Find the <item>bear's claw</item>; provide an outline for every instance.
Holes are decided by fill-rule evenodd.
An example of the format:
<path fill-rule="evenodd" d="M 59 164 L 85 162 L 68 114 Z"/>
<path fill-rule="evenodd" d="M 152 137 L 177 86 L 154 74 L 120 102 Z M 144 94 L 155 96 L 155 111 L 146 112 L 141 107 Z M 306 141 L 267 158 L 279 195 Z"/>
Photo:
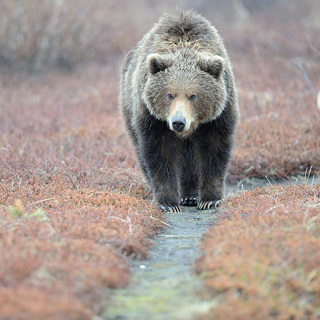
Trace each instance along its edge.
<path fill-rule="evenodd" d="M 166 212 L 172 213 L 175 212 L 181 212 L 181 210 L 180 206 L 165 206 L 161 204 L 158 206 L 161 211 Z"/>
<path fill-rule="evenodd" d="M 198 202 L 198 198 L 196 197 L 185 197 L 180 200 L 180 205 L 185 206 L 197 206 Z"/>
<path fill-rule="evenodd" d="M 201 210 L 211 209 L 216 208 L 222 203 L 224 202 L 224 199 L 220 199 L 222 200 L 206 201 L 200 201 L 197 206 L 198 209 Z"/>

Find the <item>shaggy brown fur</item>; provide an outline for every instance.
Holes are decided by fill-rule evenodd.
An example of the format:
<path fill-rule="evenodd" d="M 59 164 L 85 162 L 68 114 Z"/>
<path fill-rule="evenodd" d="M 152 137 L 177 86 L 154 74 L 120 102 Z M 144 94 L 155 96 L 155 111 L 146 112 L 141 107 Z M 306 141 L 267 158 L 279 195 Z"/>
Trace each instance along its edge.
<path fill-rule="evenodd" d="M 215 205 L 224 196 L 224 184 L 232 146 L 232 138 L 239 116 L 238 105 L 231 65 L 221 38 L 214 27 L 199 14 L 189 11 L 176 16 L 164 15 L 125 58 L 121 78 L 120 105 L 123 117 L 134 144 L 141 167 L 152 188 L 156 200 L 162 209 L 169 211 L 180 211 L 179 205 L 197 205 L 199 209 L 206 209 Z"/>

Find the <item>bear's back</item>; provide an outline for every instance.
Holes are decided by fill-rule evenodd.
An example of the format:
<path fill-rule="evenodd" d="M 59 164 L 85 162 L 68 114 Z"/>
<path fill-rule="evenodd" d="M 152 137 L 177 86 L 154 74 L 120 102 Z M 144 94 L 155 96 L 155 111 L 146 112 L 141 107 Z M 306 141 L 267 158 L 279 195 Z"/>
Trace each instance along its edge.
<path fill-rule="evenodd" d="M 223 42 L 217 31 L 210 23 L 210 22 L 200 15 L 192 11 L 186 11 L 174 16 L 166 14 L 160 18 L 159 22 L 155 24 L 144 40 L 144 45 L 146 45 L 151 52 L 155 52 L 161 54 L 169 53 L 184 48 L 190 48 L 196 51 L 200 51 L 226 57 L 226 54 Z"/>

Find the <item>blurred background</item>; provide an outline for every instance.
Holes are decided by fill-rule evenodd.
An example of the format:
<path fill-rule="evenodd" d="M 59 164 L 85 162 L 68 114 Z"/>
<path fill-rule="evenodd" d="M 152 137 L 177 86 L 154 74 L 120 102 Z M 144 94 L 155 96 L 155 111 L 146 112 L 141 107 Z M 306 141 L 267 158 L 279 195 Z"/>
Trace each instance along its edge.
<path fill-rule="evenodd" d="M 254 177 L 277 176 L 280 170 L 289 175 L 300 173 L 311 166 L 314 172 L 320 172 L 320 131 L 319 113 L 320 103 L 316 101 L 320 86 L 320 0 L 178 0 L 174 1 L 136 0 L 0 0 L 0 139 L 12 146 L 25 144 L 36 150 L 38 142 L 32 141 L 45 137 L 56 158 L 60 156 L 51 144 L 57 138 L 57 144 L 75 156 L 74 141 L 80 144 L 82 160 L 88 163 L 87 170 L 92 170 L 92 159 L 97 159 L 96 154 L 101 153 L 99 166 L 135 167 L 135 158 L 122 129 L 117 109 L 118 103 L 119 71 L 125 55 L 165 12 L 174 14 L 179 10 L 193 9 L 199 12 L 212 22 L 223 38 L 232 63 L 236 81 L 242 118 L 238 130 L 229 179 L 233 181 Z M 84 148 L 78 140 L 79 132 L 87 139 Z M 105 153 L 101 152 L 102 146 L 97 139 L 104 141 Z M 91 143 L 97 144 L 94 157 Z M 44 159 L 51 157 L 44 153 Z"/>
<path fill-rule="evenodd" d="M 178 9 L 193 9 L 201 13 L 213 23 L 223 37 L 232 59 L 242 58 L 249 53 L 258 53 L 264 55 L 279 56 L 290 59 L 307 54 L 311 60 L 314 56 L 319 60 L 320 8 L 320 0 L 178 0 L 174 1 L 136 0 L 31 0 L 0 0 L 0 64 L 3 70 L 9 71 L 16 70 L 39 71 L 53 67 L 68 71 L 84 63 L 94 62 L 118 66 L 115 62 L 122 58 L 125 52 L 129 50 L 164 12 L 173 13 Z"/>

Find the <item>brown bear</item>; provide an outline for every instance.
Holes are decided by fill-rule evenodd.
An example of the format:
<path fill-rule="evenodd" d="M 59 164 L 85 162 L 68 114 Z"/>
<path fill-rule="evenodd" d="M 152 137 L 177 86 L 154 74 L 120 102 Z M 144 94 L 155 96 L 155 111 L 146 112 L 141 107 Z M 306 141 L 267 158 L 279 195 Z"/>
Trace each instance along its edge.
<path fill-rule="evenodd" d="M 204 17 L 192 11 L 180 12 L 177 16 L 164 15 L 125 58 L 121 76 L 120 107 L 125 123 L 133 142 L 142 169 L 153 191 L 154 197 L 161 209 L 170 212 L 180 211 L 180 205 L 197 206 L 199 210 L 214 207 L 224 197 L 224 185 L 232 148 L 234 131 L 239 118 L 238 104 L 231 64 L 222 40 L 217 31 Z"/>

